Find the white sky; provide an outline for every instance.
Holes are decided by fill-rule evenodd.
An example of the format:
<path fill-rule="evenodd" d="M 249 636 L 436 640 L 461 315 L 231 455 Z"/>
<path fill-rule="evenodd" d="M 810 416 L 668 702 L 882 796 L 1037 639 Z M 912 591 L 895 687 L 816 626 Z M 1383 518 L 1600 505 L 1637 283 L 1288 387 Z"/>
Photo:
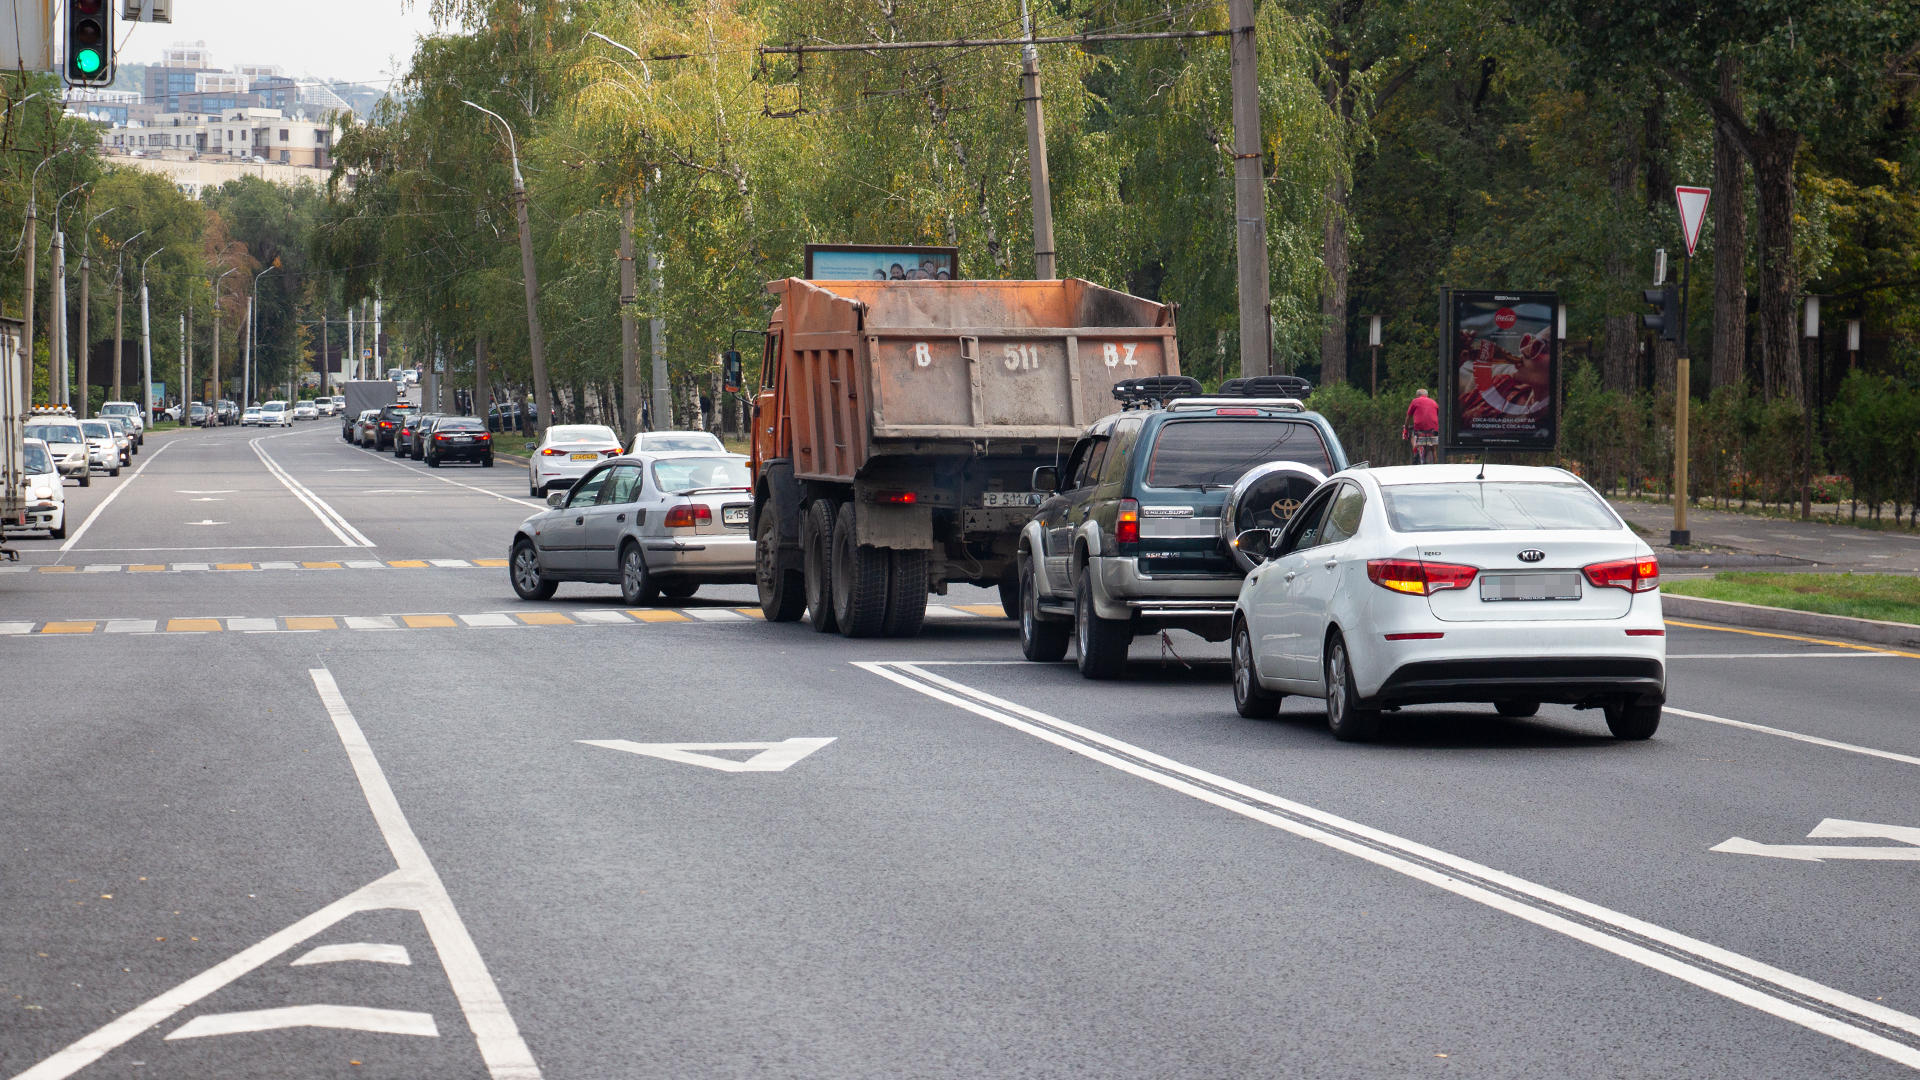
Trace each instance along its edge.
<path fill-rule="evenodd" d="M 214 67 L 229 68 L 248 63 L 280 65 L 290 77 L 312 75 L 344 81 L 370 83 L 385 89 L 388 80 L 404 72 L 418 34 L 432 32 L 426 0 L 324 0 L 312 4 L 283 0 L 174 0 L 172 24 L 117 22 L 118 54 L 123 62 L 158 63 L 163 49 L 179 41 L 205 41 Z"/>

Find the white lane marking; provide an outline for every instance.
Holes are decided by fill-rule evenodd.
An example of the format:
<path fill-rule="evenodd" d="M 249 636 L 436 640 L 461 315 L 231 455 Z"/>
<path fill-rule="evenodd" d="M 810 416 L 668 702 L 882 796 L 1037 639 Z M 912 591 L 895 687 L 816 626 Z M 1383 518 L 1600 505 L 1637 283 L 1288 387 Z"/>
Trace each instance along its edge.
<path fill-rule="evenodd" d="M 432 566 L 444 568 L 468 568 L 472 565 L 469 561 L 462 559 L 431 559 L 427 560 Z"/>
<path fill-rule="evenodd" d="M 146 633 L 155 631 L 157 627 L 157 620 L 109 620 L 105 627 L 105 633 Z"/>
<path fill-rule="evenodd" d="M 264 561 L 256 565 L 258 570 L 292 570 L 298 568 L 298 564 L 291 561 Z"/>
<path fill-rule="evenodd" d="M 146 461 L 128 477 L 126 481 L 115 488 L 87 517 L 80 526 L 59 548 L 62 557 L 76 546 L 92 525 L 120 494 L 129 488 L 159 456 L 174 445 L 171 441 L 159 445 L 148 455 Z"/>
<path fill-rule="evenodd" d="M 829 738 L 790 738 L 780 742 L 692 743 L 664 743 L 644 744 L 621 740 L 578 740 L 584 744 L 728 772 L 780 772 L 836 740 Z M 718 757 L 702 751 L 736 751 L 759 750 L 753 757 L 741 760 Z"/>
<path fill-rule="evenodd" d="M 925 610 L 925 618 L 932 619 L 959 619 L 974 618 L 971 614 L 950 606 L 929 604 Z"/>
<path fill-rule="evenodd" d="M 460 620 L 470 627 L 509 627 L 523 625 L 505 614 L 476 614 L 457 616 Z"/>
<path fill-rule="evenodd" d="M 249 440 L 250 446 L 270 473 L 300 501 L 312 511 L 327 528 L 347 546 L 372 547 L 377 546 L 328 504 L 303 485 L 268 455 L 261 444 L 265 439 L 279 436 L 264 436 Z"/>
<path fill-rule="evenodd" d="M 1667 660 L 1686 659 L 1690 660 L 1707 659 L 1772 659 L 1795 658 L 1859 658 L 1890 657 L 1898 655 L 1890 652 L 1860 651 L 1805 651 L 1801 652 L 1743 653 L 1668 654 Z"/>
<path fill-rule="evenodd" d="M 92 573 L 117 572 L 121 570 L 121 564 L 88 564 L 82 570 L 83 573 Z"/>
<path fill-rule="evenodd" d="M 226 525 L 228 522 L 206 519 L 204 520 L 183 523 L 192 526 L 202 526 L 209 527 Z"/>
<path fill-rule="evenodd" d="M 278 551 L 323 549 L 328 550 L 338 550 L 341 545 L 335 544 L 321 545 L 225 545 L 174 547 L 100 548 L 78 549 L 82 552 L 100 553 L 113 552 L 132 552 L 237 551 L 269 550 Z"/>
<path fill-rule="evenodd" d="M 1448 891 L 1745 1005 L 1912 1068 L 1920 1069 L 1920 1050 L 1872 1029 L 1889 1029 L 1920 1039 L 1920 1019 L 1709 943 L 1458 856 L 1181 763 L 1123 741 L 997 697 L 924 670 L 910 662 L 854 662 L 856 666 L 920 693 L 1169 789 Z"/>
<path fill-rule="evenodd" d="M 748 617 L 735 611 L 724 609 L 715 609 L 696 608 L 683 610 L 685 614 L 696 620 L 717 622 L 740 621 L 748 621 Z"/>
<path fill-rule="evenodd" d="M 436 480 L 482 494 L 539 510 L 543 510 L 547 508 L 545 503 L 510 495 L 458 481 L 399 461 L 365 448 L 361 448 L 364 452 L 378 456 L 389 465 L 401 468 L 418 477 Z"/>
<path fill-rule="evenodd" d="M 345 567 L 353 569 L 388 569 L 385 563 L 381 561 L 359 560 L 350 560 L 345 562 Z"/>
<path fill-rule="evenodd" d="M 625 624 L 637 621 L 632 618 L 618 611 L 597 610 L 572 611 L 570 615 L 578 621 L 585 623 L 610 624 Z"/>
<path fill-rule="evenodd" d="M 214 495 L 236 493 L 238 489 L 212 489 L 202 490 L 176 489 L 176 493 L 191 495 Z"/>
<path fill-rule="evenodd" d="M 493 1080 L 536 1080 L 541 1075 L 452 900 L 411 828 L 363 734 L 327 668 L 310 669 L 312 679 L 344 745 L 374 817 L 401 871 L 418 877 L 429 890 L 418 908 Z"/>
<path fill-rule="evenodd" d="M 1675 707 L 1669 704 L 1663 708 L 1665 712 L 1694 719 L 1776 736 L 1814 745 L 1870 756 L 1912 765 L 1920 765 L 1920 757 L 1842 742 L 1773 727 L 1703 713 Z"/>
<path fill-rule="evenodd" d="M 1734 837 L 1708 850 L 1716 852 L 1745 854 L 1793 860 L 1819 862 L 1830 859 L 1897 861 L 1920 861 L 1920 828 L 1829 818 L 1821 821 L 1807 836 L 1811 839 L 1890 839 L 1912 846 L 1771 845 Z"/>
<path fill-rule="evenodd" d="M 35 624 L 27 622 L 9 622 L 0 624 L 0 635 L 23 635 L 31 632 Z"/>
<path fill-rule="evenodd" d="M 423 1012 L 323 1004 L 204 1015 L 195 1018 L 166 1036 L 166 1041 L 303 1027 L 327 1028 L 430 1037 L 438 1037 L 438 1031 L 431 1015 Z"/>
<path fill-rule="evenodd" d="M 411 959 L 405 946 L 396 944 L 355 942 L 324 945 L 316 947 L 290 962 L 290 966 L 297 966 L 346 962 L 366 962 L 410 966 Z"/>
<path fill-rule="evenodd" d="M 348 616 L 344 618 L 346 629 L 362 630 L 395 629 L 398 625 L 391 616 Z"/>
<path fill-rule="evenodd" d="M 272 618 L 229 618 L 225 623 L 227 629 L 231 631 L 254 632 L 269 631 L 278 629 L 278 622 Z"/>

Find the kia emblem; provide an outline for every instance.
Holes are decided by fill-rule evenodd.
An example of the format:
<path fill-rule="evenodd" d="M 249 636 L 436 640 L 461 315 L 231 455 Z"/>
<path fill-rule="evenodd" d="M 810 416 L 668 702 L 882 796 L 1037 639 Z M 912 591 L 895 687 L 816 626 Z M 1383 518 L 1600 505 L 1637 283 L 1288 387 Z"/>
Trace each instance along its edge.
<path fill-rule="evenodd" d="M 1542 561 L 1546 556 L 1544 551 L 1530 548 L 1520 551 L 1518 554 L 1519 559 L 1525 562 L 1534 563 Z"/>

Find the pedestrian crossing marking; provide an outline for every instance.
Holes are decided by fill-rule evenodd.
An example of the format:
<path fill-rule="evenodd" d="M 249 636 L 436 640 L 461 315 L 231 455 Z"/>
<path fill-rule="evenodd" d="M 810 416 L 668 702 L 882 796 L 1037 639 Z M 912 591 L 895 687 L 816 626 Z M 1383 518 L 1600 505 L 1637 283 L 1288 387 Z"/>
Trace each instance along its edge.
<path fill-rule="evenodd" d="M 475 613 L 404 613 L 373 615 L 311 616 L 188 617 L 161 619 L 119 619 L 0 623 L 0 635 L 17 636 L 182 633 L 277 633 L 291 631 L 391 631 L 470 628 L 631 627 L 660 624 L 744 625 L 765 620 L 758 607 L 705 606 L 686 608 L 603 608 L 556 610 L 551 608 Z M 996 605 L 928 606 L 927 623 L 975 622 L 987 619 L 1005 622 Z"/>
<path fill-rule="evenodd" d="M 221 563 L 214 566 L 215 571 L 250 571 L 255 569 L 255 565 L 251 563 Z"/>
<path fill-rule="evenodd" d="M 77 572 L 77 567 L 65 565 L 59 565 L 57 566 L 48 566 L 40 568 L 40 572 L 49 573 L 70 573 Z"/>
<path fill-rule="evenodd" d="M 401 620 L 408 628 L 454 628 L 457 624 L 451 616 L 443 615 L 402 615 Z"/>
<path fill-rule="evenodd" d="M 163 572 L 168 568 L 163 564 L 135 564 L 128 567 L 129 572 Z"/>
<path fill-rule="evenodd" d="M 544 611 L 517 613 L 517 618 L 526 625 L 542 626 L 561 625 L 573 625 L 575 621 L 566 615 L 558 612 Z"/>
<path fill-rule="evenodd" d="M 306 569 L 322 569 L 333 570 L 342 569 L 342 564 L 335 562 L 303 562 L 299 565 Z"/>
<path fill-rule="evenodd" d="M 411 569 L 428 568 L 431 564 L 425 560 L 399 560 L 397 561 L 389 561 L 387 565 L 394 568 L 402 568 Z"/>
<path fill-rule="evenodd" d="M 471 561 L 475 567 L 488 568 L 504 568 L 508 566 L 508 560 L 504 559 L 476 559 Z"/>
<path fill-rule="evenodd" d="M 95 631 L 97 623 L 90 621 L 69 621 L 67 622 L 50 622 L 42 628 L 41 633 L 50 634 L 89 634 Z"/>
<path fill-rule="evenodd" d="M 177 618 L 168 620 L 166 628 L 168 632 L 216 632 L 224 629 L 219 619 L 206 618 Z"/>
<path fill-rule="evenodd" d="M 288 617 L 283 620 L 288 630 L 330 630 L 338 628 L 338 621 L 332 617 Z"/>
<path fill-rule="evenodd" d="M 688 616 L 678 611 L 661 609 L 628 609 L 625 613 L 642 622 L 652 623 L 659 622 L 672 622 L 691 621 Z"/>

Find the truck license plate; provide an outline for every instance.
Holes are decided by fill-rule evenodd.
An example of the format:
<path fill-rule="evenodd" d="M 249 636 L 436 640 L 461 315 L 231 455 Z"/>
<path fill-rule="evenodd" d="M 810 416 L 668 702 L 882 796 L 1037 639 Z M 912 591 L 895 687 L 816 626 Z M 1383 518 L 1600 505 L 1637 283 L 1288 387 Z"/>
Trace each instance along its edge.
<path fill-rule="evenodd" d="M 1532 574 L 1487 574 L 1481 576 L 1480 592 L 1482 601 L 1523 601 L 1576 600 L 1581 597 L 1580 575 L 1575 573 L 1536 573 Z"/>
<path fill-rule="evenodd" d="M 1036 507 L 1044 501 L 1045 495 L 1039 492 L 998 492 L 990 491 L 984 493 L 983 507 L 990 508 L 1025 507 Z"/>
<path fill-rule="evenodd" d="M 736 526 L 743 527 L 749 522 L 749 507 L 724 507 L 722 516 L 723 524 L 730 527 Z"/>

